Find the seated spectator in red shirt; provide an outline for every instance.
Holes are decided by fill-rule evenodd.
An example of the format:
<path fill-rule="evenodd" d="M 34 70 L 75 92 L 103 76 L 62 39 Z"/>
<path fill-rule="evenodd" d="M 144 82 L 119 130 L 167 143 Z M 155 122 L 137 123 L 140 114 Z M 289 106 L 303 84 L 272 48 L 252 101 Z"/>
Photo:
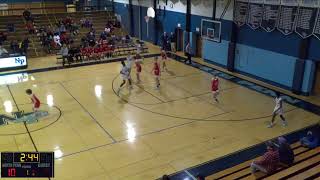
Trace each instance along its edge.
<path fill-rule="evenodd" d="M 258 160 L 254 160 L 251 164 L 251 171 L 253 175 L 257 170 L 258 170 L 264 173 L 268 174 L 272 173 L 277 170 L 280 161 L 279 154 L 279 153 L 274 143 L 270 141 L 266 143 L 267 147 L 267 152 Z"/>

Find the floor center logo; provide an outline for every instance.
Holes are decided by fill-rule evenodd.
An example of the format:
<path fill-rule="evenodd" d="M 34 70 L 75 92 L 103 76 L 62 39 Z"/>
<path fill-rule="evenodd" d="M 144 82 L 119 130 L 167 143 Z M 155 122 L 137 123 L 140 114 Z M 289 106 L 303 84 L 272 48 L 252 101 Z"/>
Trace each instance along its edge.
<path fill-rule="evenodd" d="M 39 121 L 40 120 L 44 117 L 48 116 L 50 114 L 46 111 L 41 111 L 24 113 L 24 111 L 20 111 L 16 112 L 13 112 L 11 117 L 5 114 L 0 114 L 0 126 L 12 124 L 17 123 L 22 123 L 26 122 L 28 124 L 34 123 Z"/>

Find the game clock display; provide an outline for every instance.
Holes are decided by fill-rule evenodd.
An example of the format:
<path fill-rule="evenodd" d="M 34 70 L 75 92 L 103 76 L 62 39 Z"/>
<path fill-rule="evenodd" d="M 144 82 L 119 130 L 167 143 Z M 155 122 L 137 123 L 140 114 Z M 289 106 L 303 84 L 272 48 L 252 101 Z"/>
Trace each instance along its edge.
<path fill-rule="evenodd" d="M 8 177 L 54 177 L 54 153 L 52 152 L 2 152 L 1 155 L 1 178 Z"/>

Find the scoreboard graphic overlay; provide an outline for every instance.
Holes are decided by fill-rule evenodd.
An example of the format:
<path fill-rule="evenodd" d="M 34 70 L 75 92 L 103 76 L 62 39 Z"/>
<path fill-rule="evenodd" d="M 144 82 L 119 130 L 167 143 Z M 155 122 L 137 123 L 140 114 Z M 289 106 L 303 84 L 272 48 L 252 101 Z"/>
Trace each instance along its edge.
<path fill-rule="evenodd" d="M 54 177 L 54 153 L 52 152 L 2 152 L 1 155 L 1 178 L 14 177 Z"/>

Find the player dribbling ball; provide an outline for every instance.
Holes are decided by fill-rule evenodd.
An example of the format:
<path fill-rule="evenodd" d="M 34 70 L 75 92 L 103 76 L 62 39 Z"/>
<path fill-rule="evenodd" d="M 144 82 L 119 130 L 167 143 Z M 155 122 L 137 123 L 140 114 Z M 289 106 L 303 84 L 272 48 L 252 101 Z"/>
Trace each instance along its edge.
<path fill-rule="evenodd" d="M 121 78 L 122 76 L 123 81 L 120 86 L 117 92 L 117 94 L 119 94 L 121 89 L 126 83 L 128 80 L 129 86 L 129 88 L 132 89 L 132 83 L 130 75 L 130 70 L 126 65 L 124 61 L 121 61 L 122 68 L 120 72 Z"/>

